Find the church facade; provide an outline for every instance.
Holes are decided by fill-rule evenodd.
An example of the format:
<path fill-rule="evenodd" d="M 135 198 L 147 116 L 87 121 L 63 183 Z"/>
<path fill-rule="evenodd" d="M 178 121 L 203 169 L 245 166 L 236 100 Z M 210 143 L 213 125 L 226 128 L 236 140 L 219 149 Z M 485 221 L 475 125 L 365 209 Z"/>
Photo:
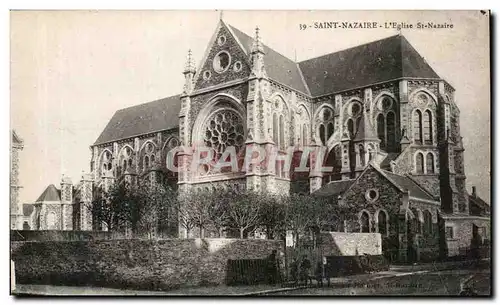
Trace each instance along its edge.
<path fill-rule="evenodd" d="M 220 20 L 204 55 L 196 66 L 190 51 L 184 71 L 185 84 L 181 94 L 117 111 L 91 148 L 91 177 L 94 187 L 107 188 L 116 182 L 143 179 L 156 183 L 166 183 L 177 186 L 182 193 L 197 188 L 226 190 L 230 189 L 280 193 L 300 192 L 332 197 L 336 200 L 359 203 L 360 211 L 353 227 L 340 229 L 360 232 L 379 232 L 399 259 L 404 260 L 413 254 L 416 258 L 437 255 L 444 244 L 455 252 L 469 245 L 473 234 L 482 234 L 484 239 L 489 239 L 489 206 L 475 195 L 469 195 L 466 189 L 462 140 L 460 132 L 460 112 L 455 101 L 455 89 L 435 72 L 401 34 L 300 62 L 290 60 L 261 42 L 259 30 L 251 37 Z M 320 163 L 333 169 L 328 172 L 312 169 L 305 174 L 288 170 L 283 160 L 266 165 L 260 163 L 235 171 L 215 166 L 211 162 L 199 163 L 201 146 L 214 150 L 213 160 L 220 159 L 229 147 L 235 147 L 238 165 L 243 165 L 249 152 L 258 150 L 271 155 L 275 152 L 280 155 L 292 154 L 295 161 L 312 147 L 325 147 L 326 155 L 309 154 L 308 165 Z M 175 161 L 178 171 L 172 171 L 167 161 L 169 152 L 179 147 L 189 148 L 177 152 Z"/>

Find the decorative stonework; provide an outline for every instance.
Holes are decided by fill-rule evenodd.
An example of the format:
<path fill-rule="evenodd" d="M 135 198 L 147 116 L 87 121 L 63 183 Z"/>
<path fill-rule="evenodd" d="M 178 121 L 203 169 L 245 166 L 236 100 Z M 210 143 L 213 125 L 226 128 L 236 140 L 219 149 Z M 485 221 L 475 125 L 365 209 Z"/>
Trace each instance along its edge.
<path fill-rule="evenodd" d="M 227 109 L 223 109 L 214 113 L 207 119 L 203 129 L 205 130 L 204 140 L 206 146 L 211 147 L 219 154 L 223 153 L 227 147 L 232 146 L 236 147 L 237 151 L 245 142 L 243 122 L 241 116 L 235 111 Z"/>

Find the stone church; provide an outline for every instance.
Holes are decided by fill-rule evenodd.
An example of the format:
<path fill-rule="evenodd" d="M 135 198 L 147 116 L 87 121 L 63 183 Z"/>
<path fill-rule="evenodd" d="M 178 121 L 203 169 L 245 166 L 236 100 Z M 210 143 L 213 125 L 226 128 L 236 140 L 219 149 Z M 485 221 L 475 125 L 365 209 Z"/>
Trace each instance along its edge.
<path fill-rule="evenodd" d="M 113 116 L 91 148 L 91 178 L 95 186 L 105 188 L 115 182 L 147 179 L 152 182 L 176 185 L 182 193 L 194 188 L 252 190 L 284 193 L 305 192 L 359 204 L 360 210 L 354 226 L 338 229 L 360 232 L 380 232 L 387 248 L 398 259 L 435 257 L 443 247 L 456 254 L 469 246 L 473 234 L 482 234 L 482 239 L 489 239 L 489 205 L 473 194 L 467 194 L 464 167 L 464 151 L 460 129 L 460 112 L 455 101 L 455 90 L 446 80 L 439 76 L 403 35 L 397 35 L 300 62 L 294 61 L 263 44 L 258 28 L 252 37 L 220 20 L 205 53 L 197 66 L 190 51 L 183 73 L 185 84 L 181 94 L 119 110 Z M 243 162 L 245 151 L 255 148 L 284 154 L 292 146 L 294 156 L 300 156 L 307 147 L 326 147 L 327 152 L 323 161 L 310 156 L 310 164 L 321 162 L 334 168 L 331 172 L 310 171 L 304 175 L 285 170 L 281 161 L 271 166 L 254 166 L 235 172 L 207 164 L 191 166 L 199 146 L 213 147 L 217 160 L 228 146 L 236 147 L 239 165 Z M 180 146 L 194 148 L 177 154 L 178 173 L 167 170 L 166 157 L 169 151 Z"/>

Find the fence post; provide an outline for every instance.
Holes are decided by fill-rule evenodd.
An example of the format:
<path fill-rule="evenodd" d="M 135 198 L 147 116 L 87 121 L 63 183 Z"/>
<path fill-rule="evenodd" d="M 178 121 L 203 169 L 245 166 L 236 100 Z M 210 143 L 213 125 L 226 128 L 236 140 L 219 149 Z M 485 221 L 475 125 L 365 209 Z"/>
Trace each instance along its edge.
<path fill-rule="evenodd" d="M 10 275 L 11 281 L 11 294 L 14 290 L 15 292 L 16 287 L 15 270 L 15 264 L 13 260 L 11 258 L 11 277 Z"/>

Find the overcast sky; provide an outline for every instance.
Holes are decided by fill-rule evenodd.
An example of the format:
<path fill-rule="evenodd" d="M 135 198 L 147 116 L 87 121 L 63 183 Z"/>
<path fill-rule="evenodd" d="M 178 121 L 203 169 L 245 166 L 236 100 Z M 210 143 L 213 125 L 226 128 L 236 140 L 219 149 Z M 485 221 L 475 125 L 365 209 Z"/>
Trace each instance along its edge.
<path fill-rule="evenodd" d="M 219 11 L 37 11 L 11 12 L 11 125 L 25 142 L 25 147 L 21 155 L 20 180 L 24 188 L 21 192 L 21 202 L 34 202 L 49 183 L 59 186 L 62 174 L 69 176 L 76 182 L 80 179 L 82 171 L 90 171 L 90 146 L 97 138 L 116 110 L 160 98 L 181 93 L 183 83 L 182 72 L 187 52 L 190 47 L 198 64 L 217 25 Z M 263 42 L 292 59 L 303 60 L 396 34 L 396 29 L 299 30 L 299 23 L 310 24 L 316 21 L 363 21 L 416 23 L 420 21 L 453 24 L 453 29 L 402 30 L 403 34 L 440 76 L 448 81 L 456 90 L 456 101 L 461 110 L 461 131 L 464 138 L 467 186 L 476 185 L 480 196 L 490 202 L 490 128 L 489 45 L 488 18 L 477 11 L 449 11 L 445 12 L 397 11 L 324 11 L 306 12 L 224 11 L 223 17 L 226 22 L 253 36 L 255 26 L 259 25 Z"/>

